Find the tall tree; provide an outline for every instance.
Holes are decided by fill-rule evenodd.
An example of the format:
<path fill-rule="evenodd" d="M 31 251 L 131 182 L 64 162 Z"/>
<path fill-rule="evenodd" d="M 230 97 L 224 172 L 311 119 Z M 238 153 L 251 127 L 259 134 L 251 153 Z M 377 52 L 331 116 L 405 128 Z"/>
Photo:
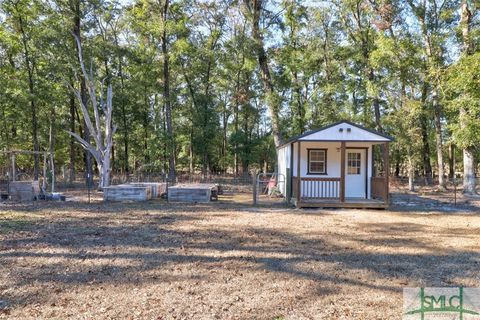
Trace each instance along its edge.
<path fill-rule="evenodd" d="M 78 63 L 80 63 L 80 52 L 78 51 L 82 46 L 82 34 L 81 29 L 82 21 L 82 4 L 83 0 L 72 0 L 70 3 L 70 9 L 72 14 L 72 18 L 73 22 L 72 25 L 73 45 L 78 59 Z M 93 167 L 92 154 L 87 150 L 85 150 L 84 157 L 85 179 L 87 186 L 93 186 Z M 78 79 L 80 89 L 80 93 L 81 103 L 86 106 L 88 102 L 86 80 L 83 72 L 80 72 Z M 91 140 L 91 134 L 87 124 L 84 119 L 83 124 L 83 135 L 82 139 L 89 144 Z M 79 45 L 76 43 L 79 42 Z"/>
<path fill-rule="evenodd" d="M 283 143 L 283 139 L 280 127 L 280 120 L 279 116 L 281 100 L 275 88 L 270 70 L 268 56 L 264 44 L 264 38 L 260 23 L 263 16 L 264 8 L 264 0 L 244 0 L 245 5 L 248 17 L 251 19 L 252 29 L 252 36 L 255 41 L 256 49 L 263 87 L 271 121 L 272 134 L 274 139 L 275 146 L 278 147 Z"/>
<path fill-rule="evenodd" d="M 463 164 L 464 168 L 463 185 L 463 192 L 467 194 L 472 194 L 476 193 L 476 185 L 474 159 L 474 145 L 469 145 L 463 148 Z M 461 7 L 461 17 L 460 24 L 462 32 L 463 48 L 463 55 L 473 55 L 473 47 L 470 32 L 472 20 L 472 14 L 468 0 L 462 0 Z M 469 116 L 465 107 L 460 107 L 460 119 L 461 123 L 460 126 L 468 127 L 469 120 L 467 120 Z M 472 10 L 476 10 L 474 6 Z"/>
<path fill-rule="evenodd" d="M 460 21 L 460 27 L 462 51 L 460 60 L 449 68 L 446 76 L 445 91 L 447 95 L 447 103 L 456 116 L 456 121 L 450 126 L 452 129 L 455 143 L 462 148 L 463 158 L 463 192 L 466 194 L 476 194 L 475 166 L 475 148 L 480 142 L 478 135 L 480 128 L 478 121 L 480 115 L 479 112 L 478 92 L 480 88 L 476 79 L 480 68 L 478 61 L 479 53 L 476 53 L 476 49 L 472 40 L 471 28 L 475 11 L 475 7 L 470 4 L 468 0 L 462 0 L 460 6 L 461 10 Z"/>
<path fill-rule="evenodd" d="M 36 62 L 35 56 L 32 55 L 31 40 L 35 31 L 32 27 L 34 21 L 29 21 L 29 18 L 33 20 L 38 11 L 39 7 L 37 3 L 30 4 L 30 3 L 23 1 L 13 1 L 5 4 L 10 7 L 9 8 L 20 36 L 23 51 L 24 67 L 27 73 L 28 89 L 29 94 L 28 97 L 30 107 L 32 141 L 33 151 L 39 152 L 40 148 L 38 134 L 38 107 L 37 105 L 38 93 L 36 89 L 37 85 L 37 82 L 35 78 Z M 34 180 L 38 180 L 39 176 L 39 155 L 34 153 L 34 172 L 33 170 Z"/>
<path fill-rule="evenodd" d="M 161 48 L 163 56 L 163 96 L 165 109 L 166 119 L 167 140 L 169 161 L 169 171 L 168 173 L 170 181 L 175 181 L 175 147 L 172 122 L 172 115 L 170 93 L 170 72 L 169 68 L 170 62 L 170 54 L 168 49 L 169 43 L 168 25 L 169 19 L 169 0 L 160 1 L 163 26 L 162 25 L 161 42 Z"/>
<path fill-rule="evenodd" d="M 442 120 L 443 113 L 440 101 L 440 71 L 443 67 L 443 49 L 442 47 L 445 43 L 447 36 L 444 30 L 450 28 L 453 21 L 453 17 L 452 13 L 455 1 L 451 0 L 446 0 L 440 3 L 438 0 L 407 0 L 408 3 L 414 16 L 418 21 L 423 42 L 423 47 L 427 63 L 427 71 L 426 72 L 429 86 L 431 89 L 431 102 L 434 114 L 435 134 L 435 140 L 437 155 L 437 168 L 439 181 L 438 185 L 440 189 L 446 189 L 446 183 L 444 169 L 443 149 Z"/>

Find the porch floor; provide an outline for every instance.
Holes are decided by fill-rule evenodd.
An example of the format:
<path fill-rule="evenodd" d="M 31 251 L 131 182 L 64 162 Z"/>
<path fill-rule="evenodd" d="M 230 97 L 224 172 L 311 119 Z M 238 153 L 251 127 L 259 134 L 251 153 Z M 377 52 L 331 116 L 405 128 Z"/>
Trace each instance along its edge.
<path fill-rule="evenodd" d="M 318 198 L 316 199 L 308 198 L 304 198 L 300 200 L 298 207 L 316 207 L 320 208 L 325 207 L 357 208 L 376 208 L 385 209 L 389 205 L 382 200 L 375 199 L 353 198 L 346 198 L 344 203 L 340 202 L 340 199 L 332 198 L 334 199 L 322 199 Z"/>

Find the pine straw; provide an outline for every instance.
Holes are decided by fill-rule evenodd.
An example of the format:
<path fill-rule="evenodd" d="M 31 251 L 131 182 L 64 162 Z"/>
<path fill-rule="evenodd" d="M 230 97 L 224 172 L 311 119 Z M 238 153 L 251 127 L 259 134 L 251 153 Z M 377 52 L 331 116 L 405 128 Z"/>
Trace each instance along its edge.
<path fill-rule="evenodd" d="M 280 208 L 252 208 L 247 205 L 221 202 L 204 205 L 174 205 L 159 201 L 140 204 L 60 203 L 0 206 L 0 318 L 15 319 L 232 319 L 400 319 L 402 310 L 402 288 L 422 286 L 462 286 L 480 287 L 480 215 L 473 210 L 444 212 L 412 206 L 407 210 L 378 211 L 374 210 L 299 210 Z"/>

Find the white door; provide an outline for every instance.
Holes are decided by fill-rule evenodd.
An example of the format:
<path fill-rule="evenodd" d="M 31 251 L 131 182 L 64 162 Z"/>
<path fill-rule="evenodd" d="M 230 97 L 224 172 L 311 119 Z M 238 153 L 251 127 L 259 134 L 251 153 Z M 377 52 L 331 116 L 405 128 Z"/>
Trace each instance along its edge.
<path fill-rule="evenodd" d="M 367 174 L 366 169 L 366 149 L 346 149 L 345 182 L 345 198 L 366 198 L 366 178 Z"/>

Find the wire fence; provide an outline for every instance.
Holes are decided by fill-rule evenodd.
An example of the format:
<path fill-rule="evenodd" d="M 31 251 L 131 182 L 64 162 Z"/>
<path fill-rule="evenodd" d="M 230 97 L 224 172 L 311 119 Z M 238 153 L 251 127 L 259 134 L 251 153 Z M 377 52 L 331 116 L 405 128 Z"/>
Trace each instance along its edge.
<path fill-rule="evenodd" d="M 174 183 L 168 180 L 167 175 L 161 172 L 137 172 L 126 175 L 115 173 L 111 174 L 111 184 L 114 185 L 135 182 L 167 182 L 171 184 L 200 183 L 205 183 L 218 184 L 223 186 L 225 190 L 252 192 L 253 188 L 254 179 L 251 174 L 245 174 L 236 176 L 227 174 L 212 174 L 204 175 L 200 174 L 178 173 Z M 78 189 L 86 189 L 86 175 L 82 172 L 77 172 L 74 178 L 70 179 L 68 175 L 60 173 L 55 176 L 55 190 Z M 438 186 L 438 178 L 431 179 L 417 175 L 413 180 L 413 184 L 415 188 L 424 187 L 433 187 Z M 390 180 L 391 187 L 401 189 L 409 187 L 409 178 L 401 176 L 399 177 L 392 176 Z M 0 175 L 0 195 L 8 192 L 8 184 L 11 179 L 6 172 Z M 451 178 L 446 178 L 447 188 L 452 189 L 455 187 L 461 191 L 463 182 L 461 176 L 455 179 Z M 33 180 L 33 174 L 25 172 L 19 172 L 16 177 L 16 181 L 24 181 Z M 50 190 L 52 177 L 51 175 L 47 174 L 47 190 Z M 98 179 L 95 177 L 93 185 L 89 187 L 93 189 L 98 185 Z M 480 177 L 477 177 L 477 191 L 480 192 Z M 40 180 L 44 179 L 41 176 Z"/>
<path fill-rule="evenodd" d="M 438 177 L 433 178 L 429 178 L 417 176 L 413 180 L 413 185 L 417 187 L 436 186 L 438 185 Z M 393 186 L 397 185 L 404 186 L 409 184 L 409 178 L 401 176 L 397 177 L 393 175 L 390 179 L 390 181 Z M 445 179 L 447 186 L 451 186 L 456 185 L 461 187 L 463 183 L 463 179 L 461 176 L 456 178 L 450 177 L 446 177 Z M 480 177 L 476 177 L 476 182 L 477 186 L 480 186 Z"/>
<path fill-rule="evenodd" d="M 147 172 L 140 172 L 132 174 L 111 174 L 111 185 L 115 185 L 128 183 L 151 182 L 168 182 L 170 185 L 175 184 L 200 183 L 206 183 L 222 185 L 228 190 L 238 191 L 245 190 L 251 190 L 252 186 L 252 178 L 251 174 L 238 176 L 230 175 L 217 175 L 211 174 L 207 175 L 197 174 L 177 174 L 174 182 L 168 180 L 168 176 L 163 173 Z M 56 189 L 82 188 L 86 188 L 86 179 L 84 173 L 78 173 L 75 177 L 75 179 L 71 179 L 67 176 L 57 176 L 56 181 Z M 94 186 L 98 185 L 98 179 L 94 179 Z"/>

